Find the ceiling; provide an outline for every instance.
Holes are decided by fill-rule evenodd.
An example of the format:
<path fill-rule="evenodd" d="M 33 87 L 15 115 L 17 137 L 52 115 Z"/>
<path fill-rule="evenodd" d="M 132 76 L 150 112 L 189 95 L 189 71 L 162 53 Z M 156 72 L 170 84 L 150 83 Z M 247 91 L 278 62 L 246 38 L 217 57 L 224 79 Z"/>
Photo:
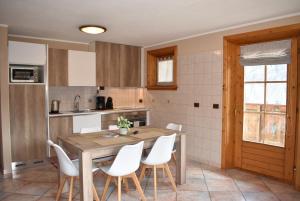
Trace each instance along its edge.
<path fill-rule="evenodd" d="M 269 19 L 292 14 L 300 14 L 300 0 L 188 0 L 85 0 L 0 0 L 0 24 L 7 24 L 9 27 L 9 34 L 14 34 L 38 37 L 50 38 L 81 42 L 88 42 L 96 40 L 120 43 L 143 46 L 146 46 L 192 35 L 204 33 L 252 22 Z M 98 35 L 89 35 L 79 31 L 78 27 L 84 24 L 96 24 L 104 26 L 109 30 L 106 33 Z"/>

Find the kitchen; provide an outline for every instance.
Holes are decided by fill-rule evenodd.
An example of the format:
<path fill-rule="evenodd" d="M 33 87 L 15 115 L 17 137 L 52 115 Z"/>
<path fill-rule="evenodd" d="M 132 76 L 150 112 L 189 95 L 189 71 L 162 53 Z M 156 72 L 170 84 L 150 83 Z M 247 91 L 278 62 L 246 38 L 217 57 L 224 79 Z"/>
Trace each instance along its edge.
<path fill-rule="evenodd" d="M 145 27 L 138 33 L 130 33 L 129 28 L 116 34 L 116 26 L 120 31 L 125 25 L 132 27 L 129 21 L 146 24 L 129 14 L 127 24 L 120 25 L 117 20 L 107 24 L 96 21 L 94 28 L 102 29 L 103 33 L 94 35 L 81 32 L 90 22 L 71 22 L 61 9 L 48 2 L 45 4 L 30 0 L 40 6 L 51 6 L 43 18 L 45 24 L 49 19 L 49 27 L 54 27 L 55 21 L 49 15 L 50 10 L 56 8 L 65 21 L 54 33 L 44 26 L 44 31 L 28 23 L 25 28 L 17 24 L 21 19 L 10 15 L 5 11 L 15 8 L 27 18 L 33 10 L 23 3 L 19 4 L 1 2 L 0 27 L 1 123 L 1 172 L 9 178 L 7 182 L 13 189 L 0 190 L 0 200 L 21 200 L 22 196 L 28 196 L 28 200 L 54 200 L 62 180 L 54 176 L 48 178 L 39 173 L 44 171 L 51 175 L 57 172 L 60 165 L 57 159 L 53 143 L 62 146 L 72 160 L 84 161 L 81 154 L 85 147 L 76 137 L 85 128 L 95 128 L 94 133 L 103 133 L 106 138 L 121 136 L 117 139 L 137 138 L 146 129 L 152 129 L 147 135 L 160 132 L 164 135 L 170 135 L 167 131 L 174 130 L 176 134 L 175 147 L 169 162 L 171 178 L 167 167 L 163 166 L 163 171 L 145 171 L 145 181 L 139 180 L 143 193 L 130 184 L 127 190 L 125 178 L 122 188 L 122 200 L 134 200 L 138 198 L 176 200 L 291 200 L 300 198 L 299 189 L 300 179 L 299 172 L 293 169 L 299 166 L 297 118 L 296 110 L 298 98 L 294 94 L 297 78 L 291 79 L 293 73 L 290 69 L 286 78 L 264 82 L 266 91 L 268 84 L 287 84 L 288 88 L 286 107 L 281 114 L 276 104 L 274 115 L 286 115 L 286 138 L 277 130 L 276 123 L 272 123 L 272 136 L 265 140 L 275 144 L 279 138 L 286 148 L 259 141 L 254 134 L 249 131 L 253 144 L 241 137 L 236 137 L 241 129 L 242 134 L 246 133 L 242 123 L 245 113 L 241 98 L 232 99 L 232 97 L 244 97 L 238 86 L 253 84 L 263 84 L 261 80 L 251 80 L 235 79 L 244 76 L 231 58 L 240 58 L 237 47 L 250 44 L 280 40 L 291 39 L 291 59 L 287 63 L 293 71 L 298 51 L 294 44 L 299 44 L 299 23 L 298 2 L 289 8 L 281 7 L 287 15 L 281 15 L 274 10 L 273 17 L 261 17 L 262 20 L 248 19 L 250 23 L 235 22 L 236 26 L 217 26 L 209 31 L 191 31 L 180 35 L 176 25 L 165 37 L 162 24 L 159 38 L 154 30 L 149 37 Z M 74 200 L 89 200 L 93 192 L 90 186 L 95 181 L 96 194 L 105 194 L 105 176 L 94 176 L 90 181 L 89 166 L 80 161 L 78 168 L 81 180 L 75 183 Z M 107 149 L 101 153 L 91 152 L 94 158 L 85 160 L 100 159 L 99 169 L 104 163 L 101 158 L 111 157 L 110 163 L 118 152 L 107 145 Z M 120 135 L 121 129 L 117 125 L 121 116 L 132 122 L 127 137 Z M 116 200 L 119 195 L 119 186 L 116 179 L 116 186 L 109 187 L 107 200 Z M 144 147 L 146 156 L 154 142 L 140 137 L 145 142 Z M 87 17 L 91 8 L 100 4 L 94 2 L 83 9 Z M 192 4 L 176 3 L 176 10 L 187 5 L 192 10 Z M 44 186 L 38 187 L 36 180 L 28 177 L 40 177 Z M 136 176 L 143 175 L 143 160 Z M 132 144 L 138 141 L 122 141 L 121 145 Z M 167 127 L 174 123 L 179 125 L 175 130 Z M 120 11 L 130 11 L 126 6 L 120 6 Z M 76 2 L 70 9 L 74 11 L 80 3 Z M 68 197 L 68 189 L 64 189 L 63 196 Z M 284 3 L 280 3 L 272 5 L 277 9 Z M 260 115 L 268 115 L 265 110 L 260 110 Z M 82 135 L 82 143 L 89 138 Z M 111 9 L 113 5 L 106 3 L 107 8 Z M 281 192 L 276 185 L 288 192 Z M 22 10 L 21 5 L 25 6 L 28 10 Z M 174 12 L 169 10 L 171 16 L 175 16 Z M 99 139 L 92 139 L 102 145 Z M 251 102 L 251 107 L 256 107 L 255 103 Z M 276 34 L 268 36 L 269 31 Z M 267 155 L 260 154 L 262 149 Z M 227 91 L 229 85 L 233 91 Z M 250 120 L 244 119 L 244 125 Z M 157 1 L 150 5 L 155 7 Z M 269 69 L 266 63 L 265 72 Z M 68 16 L 76 16 L 68 12 Z M 92 149 L 98 150 L 93 144 Z M 137 11 L 142 17 L 142 11 Z M 176 182 L 175 189 L 172 180 Z"/>

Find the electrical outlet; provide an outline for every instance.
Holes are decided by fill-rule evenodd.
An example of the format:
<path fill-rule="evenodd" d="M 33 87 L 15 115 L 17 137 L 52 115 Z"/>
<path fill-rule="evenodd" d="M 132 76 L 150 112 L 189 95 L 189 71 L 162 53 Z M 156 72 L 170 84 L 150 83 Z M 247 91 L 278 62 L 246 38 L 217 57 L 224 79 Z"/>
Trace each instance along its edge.
<path fill-rule="evenodd" d="M 213 104 L 213 109 L 219 109 L 219 104 Z"/>

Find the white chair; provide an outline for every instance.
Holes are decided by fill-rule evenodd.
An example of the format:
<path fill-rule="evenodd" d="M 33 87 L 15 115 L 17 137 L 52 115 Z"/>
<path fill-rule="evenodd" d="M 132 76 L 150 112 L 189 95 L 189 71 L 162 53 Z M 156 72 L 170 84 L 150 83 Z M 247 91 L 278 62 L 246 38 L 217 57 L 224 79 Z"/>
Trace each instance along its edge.
<path fill-rule="evenodd" d="M 90 128 L 81 128 L 80 133 L 81 134 L 91 133 L 100 132 L 101 130 L 101 128 L 99 127 L 92 127 Z"/>
<path fill-rule="evenodd" d="M 182 129 L 182 125 L 180 124 L 173 123 L 169 123 L 168 125 L 167 123 L 166 129 L 168 129 L 181 132 Z M 172 153 L 172 158 L 174 161 L 176 165 L 176 146 L 174 145 Z"/>
<path fill-rule="evenodd" d="M 70 160 L 70 159 L 64 151 L 59 145 L 55 144 L 50 140 L 48 140 L 47 143 L 54 148 L 58 158 L 60 171 L 64 174 L 63 182 L 59 185 L 59 188 L 56 197 L 56 201 L 59 201 L 64 186 L 67 179 L 68 177 L 70 180 L 69 196 L 68 200 L 71 201 L 72 199 L 73 188 L 74 182 L 74 178 L 78 178 L 79 176 L 79 160 Z M 99 199 L 95 186 L 93 185 L 93 194 L 95 201 L 99 201 Z M 92 168 L 93 173 L 99 170 L 99 169 L 93 162 L 93 170 Z"/>
<path fill-rule="evenodd" d="M 162 136 L 157 139 L 150 152 L 146 159 L 142 159 L 142 170 L 139 179 L 140 183 L 144 177 L 146 169 L 149 168 L 153 168 L 154 176 L 154 199 L 157 200 L 157 183 L 156 170 L 157 168 L 161 168 L 166 171 L 168 177 L 170 181 L 174 191 L 176 192 L 176 185 L 175 183 L 169 167 L 168 163 L 171 159 L 172 150 L 173 148 L 176 137 L 176 133 L 168 136 Z"/>
<path fill-rule="evenodd" d="M 119 129 L 117 125 L 109 125 L 108 130 L 113 131 L 114 130 L 118 130 Z"/>
<path fill-rule="evenodd" d="M 101 169 L 104 173 L 108 175 L 104 188 L 101 198 L 101 201 L 104 201 L 106 198 L 106 194 L 108 190 L 111 180 L 113 177 L 117 177 L 118 199 L 118 201 L 121 201 L 121 183 L 123 179 L 126 183 L 126 187 L 127 185 L 127 178 L 131 178 L 135 184 L 136 188 L 140 195 L 143 201 L 147 200 L 146 199 L 135 172 L 139 167 L 142 153 L 143 149 L 143 145 L 144 143 L 143 141 L 133 145 L 126 145 L 121 148 L 116 157 L 112 165 L 111 166 L 107 166 L 101 167 Z"/>

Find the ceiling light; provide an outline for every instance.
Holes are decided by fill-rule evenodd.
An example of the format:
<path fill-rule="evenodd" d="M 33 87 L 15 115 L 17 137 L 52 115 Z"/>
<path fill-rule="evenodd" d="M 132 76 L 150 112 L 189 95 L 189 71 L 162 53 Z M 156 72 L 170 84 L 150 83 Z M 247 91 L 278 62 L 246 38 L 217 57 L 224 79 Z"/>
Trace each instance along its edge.
<path fill-rule="evenodd" d="M 99 26 L 95 25 L 82 25 L 84 26 L 80 26 L 79 29 L 81 31 L 85 33 L 92 34 L 98 34 L 106 32 L 106 28 L 104 27 Z"/>

